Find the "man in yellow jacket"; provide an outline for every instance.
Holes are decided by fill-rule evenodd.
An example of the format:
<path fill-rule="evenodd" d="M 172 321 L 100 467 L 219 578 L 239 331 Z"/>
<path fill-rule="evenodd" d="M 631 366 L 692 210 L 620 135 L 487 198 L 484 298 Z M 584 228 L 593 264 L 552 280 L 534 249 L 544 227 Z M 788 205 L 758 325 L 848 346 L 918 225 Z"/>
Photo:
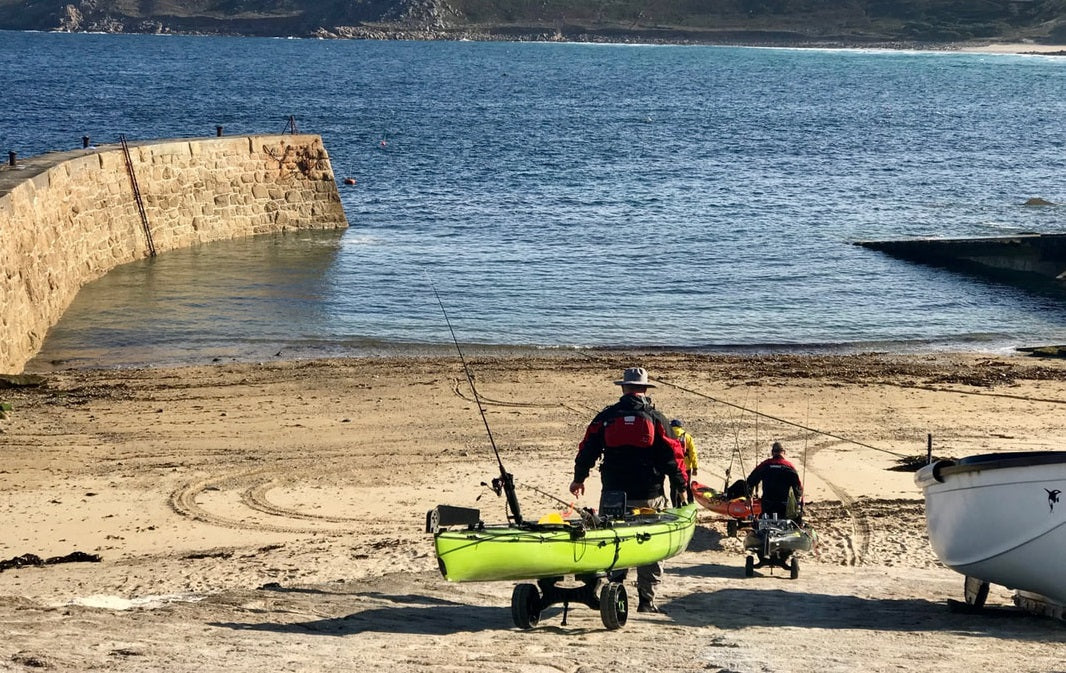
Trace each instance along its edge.
<path fill-rule="evenodd" d="M 689 477 L 688 497 L 687 501 L 692 502 L 692 495 L 691 482 L 696 475 L 698 470 L 698 456 L 696 447 L 693 439 L 690 433 L 683 427 L 683 422 L 679 419 L 674 419 L 670 421 L 670 425 L 675 437 L 680 444 L 684 454 L 684 461 Z M 678 494 L 674 488 L 671 488 L 671 501 L 674 506 L 679 506 L 679 502 Z"/>

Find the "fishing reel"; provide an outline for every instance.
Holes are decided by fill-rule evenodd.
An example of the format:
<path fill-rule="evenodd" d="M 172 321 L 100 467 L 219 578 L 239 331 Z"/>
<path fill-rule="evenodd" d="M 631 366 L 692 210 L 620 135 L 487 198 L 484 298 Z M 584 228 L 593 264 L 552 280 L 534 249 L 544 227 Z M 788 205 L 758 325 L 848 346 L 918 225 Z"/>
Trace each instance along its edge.
<path fill-rule="evenodd" d="M 505 484 L 505 480 L 501 477 L 496 477 L 491 480 L 491 485 L 490 487 L 497 496 L 503 495 Z"/>
<path fill-rule="evenodd" d="M 489 488 L 498 497 L 503 495 L 505 491 L 505 482 L 503 477 L 495 477 L 489 482 L 482 481 L 480 486 Z M 481 499 L 479 495 L 477 499 Z"/>

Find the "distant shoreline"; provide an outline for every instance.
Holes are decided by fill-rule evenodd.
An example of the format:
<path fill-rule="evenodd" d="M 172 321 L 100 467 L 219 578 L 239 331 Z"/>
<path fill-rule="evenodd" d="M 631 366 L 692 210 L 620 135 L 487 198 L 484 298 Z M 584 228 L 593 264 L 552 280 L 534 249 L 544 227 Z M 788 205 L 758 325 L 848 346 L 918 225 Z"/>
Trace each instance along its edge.
<path fill-rule="evenodd" d="M 719 33 L 700 33 L 666 30 L 659 33 L 646 31 L 608 33 L 545 33 L 493 31 L 420 31 L 380 29 L 369 27 L 358 27 L 333 33 L 322 31 L 316 37 L 327 39 L 346 39 L 418 41 L 548 42 L 571 43 L 682 46 L 703 46 L 802 49 L 881 50 L 1066 56 L 1066 44 L 1047 44 L 1022 41 L 974 40 L 955 42 L 931 42 L 904 40 L 837 37 L 811 38 L 779 32 L 739 31 L 726 31 Z"/>
<path fill-rule="evenodd" d="M 955 343 L 905 342 L 864 342 L 808 344 L 764 343 L 694 346 L 658 345 L 539 346 L 535 345 L 464 343 L 462 347 L 468 356 L 495 360 L 597 358 L 626 355 L 632 357 L 658 357 L 667 356 L 720 359 L 777 357 L 794 358 L 849 358 L 873 356 L 906 358 L 921 357 L 982 356 L 1009 359 L 1066 359 L 1066 346 L 1049 343 L 1009 342 L 984 343 L 961 340 Z M 105 349 L 89 352 L 43 351 L 27 363 L 22 374 L 44 375 L 65 371 L 161 369 L 222 365 L 232 366 L 357 360 L 376 361 L 421 361 L 452 357 L 456 347 L 450 342 L 427 344 L 380 343 L 372 347 L 358 348 L 327 347 L 301 348 L 286 344 L 252 347 L 247 349 L 221 348 L 199 352 L 158 348 L 134 349 Z"/>
<path fill-rule="evenodd" d="M 816 38 L 775 31 L 727 31 L 713 33 L 678 30 L 617 32 L 605 33 L 544 32 L 538 33 L 530 29 L 498 30 L 477 30 L 403 29 L 381 26 L 337 26 L 330 30 L 322 28 L 311 34 L 284 36 L 284 39 L 325 39 L 378 41 L 511 42 L 683 46 L 709 46 L 794 49 L 867 50 L 885 50 L 1059 56 L 1066 56 L 1066 44 L 1048 44 L 1022 40 L 1002 41 L 992 39 L 945 42 L 837 37 Z M 72 31 L 71 34 L 158 34 L 171 36 L 232 37 L 283 37 L 244 33 L 181 31 L 166 31 L 162 32 L 118 31 L 113 33 L 89 31 Z"/>

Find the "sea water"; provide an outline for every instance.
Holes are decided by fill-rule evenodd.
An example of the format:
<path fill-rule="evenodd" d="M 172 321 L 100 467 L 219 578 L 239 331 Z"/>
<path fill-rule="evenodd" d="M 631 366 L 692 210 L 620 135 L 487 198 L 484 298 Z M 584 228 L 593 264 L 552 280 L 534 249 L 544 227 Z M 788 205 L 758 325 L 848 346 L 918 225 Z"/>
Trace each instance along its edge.
<path fill-rule="evenodd" d="M 860 240 L 1066 232 L 1063 207 L 1024 206 L 1032 196 L 1066 204 L 1066 61 L 1059 57 L 934 52 L 521 43 L 343 41 L 0 32 L 0 147 L 26 156 L 93 143 L 179 137 L 283 132 L 292 114 L 300 131 L 320 134 L 331 157 L 340 188 L 349 230 L 291 233 L 200 245 L 122 266 L 83 288 L 28 369 L 435 351 L 452 343 L 437 293 L 461 342 L 484 348 L 564 349 L 600 346 L 744 351 L 1002 349 L 1066 340 L 1066 302 L 1056 286 L 1021 287 L 904 262 L 853 244 Z"/>

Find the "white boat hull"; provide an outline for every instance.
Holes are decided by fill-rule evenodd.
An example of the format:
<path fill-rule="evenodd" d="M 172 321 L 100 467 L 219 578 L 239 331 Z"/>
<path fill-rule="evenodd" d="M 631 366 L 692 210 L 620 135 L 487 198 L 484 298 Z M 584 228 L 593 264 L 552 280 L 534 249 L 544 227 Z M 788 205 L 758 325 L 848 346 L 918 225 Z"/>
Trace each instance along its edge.
<path fill-rule="evenodd" d="M 964 575 L 1017 590 L 1035 593 L 1066 604 L 1066 451 L 987 454 L 955 461 L 941 461 L 921 469 L 914 478 L 925 495 L 927 526 L 931 545 L 942 564 Z"/>

